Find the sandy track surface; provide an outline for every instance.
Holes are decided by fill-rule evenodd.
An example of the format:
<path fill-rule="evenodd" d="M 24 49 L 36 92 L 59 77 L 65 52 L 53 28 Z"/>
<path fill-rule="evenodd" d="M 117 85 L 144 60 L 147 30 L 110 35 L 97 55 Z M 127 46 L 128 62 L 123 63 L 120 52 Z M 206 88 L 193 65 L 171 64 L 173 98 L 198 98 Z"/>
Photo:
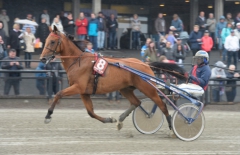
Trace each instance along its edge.
<path fill-rule="evenodd" d="M 101 123 L 96 120 L 89 117 L 85 110 L 61 109 L 56 109 L 54 112 L 52 122 L 47 125 L 43 123 L 46 112 L 46 109 L 0 109 L 0 154 L 3 155 L 13 154 L 22 155 L 58 155 L 89 154 L 154 154 L 158 155 L 162 154 L 183 155 L 191 154 L 198 155 L 208 155 L 216 154 L 221 155 L 225 154 L 232 155 L 240 155 L 240 113 L 236 112 L 214 111 L 208 110 L 204 112 L 206 121 L 206 126 L 204 131 L 200 138 L 192 142 L 184 142 L 176 138 L 171 138 L 171 137 L 165 120 L 163 127 L 156 133 L 152 135 L 144 135 L 139 133 L 134 127 L 132 122 L 132 118 L 130 115 L 124 122 L 124 128 L 120 131 L 116 131 L 116 124 L 105 124 Z M 124 111 L 122 110 L 96 110 L 96 113 L 103 117 L 112 116 L 116 118 Z"/>

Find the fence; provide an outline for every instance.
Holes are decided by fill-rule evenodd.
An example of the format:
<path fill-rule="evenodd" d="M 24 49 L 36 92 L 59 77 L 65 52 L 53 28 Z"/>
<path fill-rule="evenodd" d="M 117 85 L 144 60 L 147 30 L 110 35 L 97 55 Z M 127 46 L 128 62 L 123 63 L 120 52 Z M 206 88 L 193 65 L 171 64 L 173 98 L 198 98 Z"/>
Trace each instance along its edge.
<path fill-rule="evenodd" d="M 1 95 L 0 98 L 44 98 L 48 99 L 52 97 L 52 85 L 54 84 L 53 77 L 51 73 L 55 73 L 56 77 L 55 86 L 56 84 L 57 90 L 61 90 L 67 87 L 68 87 L 68 82 L 65 70 L 29 70 L 31 69 L 25 70 L 6 70 L 0 69 L 0 74 L 2 74 L 14 72 L 20 73 L 23 75 L 20 77 L 13 77 L 9 78 L 9 76 L 7 79 L 18 79 L 22 80 L 21 82 L 20 91 L 20 95 L 18 96 L 11 96 Z M 240 79 L 210 79 L 208 88 L 203 98 L 201 99 L 206 103 L 216 103 L 216 102 L 213 101 L 213 87 L 220 86 L 216 84 L 211 84 L 212 81 L 220 81 L 225 82 L 230 80 L 239 81 L 240 81 Z M 37 79 L 42 79 L 44 80 L 47 87 L 45 89 L 45 95 L 41 95 L 37 92 L 36 83 L 35 85 Z M 4 84 L 6 77 L 2 76 L 0 78 L 0 94 L 3 94 Z M 217 104 L 224 104 L 228 103 L 226 96 L 224 94 L 220 95 L 220 99 L 217 103 Z M 46 73 L 49 75 L 46 77 L 35 77 L 34 74 L 36 73 Z M 233 85 L 228 85 L 224 84 L 223 83 L 222 88 L 228 87 L 232 87 Z M 139 92 L 137 92 L 136 96 L 141 97 L 144 95 Z M 240 101 L 239 95 L 238 97 L 237 95 L 235 101 Z M 39 62 L 39 60 L 29 60 L 32 62 Z M 239 89 L 240 84 L 236 84 L 238 85 L 234 85 L 235 86 Z M 100 95 L 95 96 L 98 97 L 104 97 L 106 96 Z M 187 63 L 183 65 L 190 65 L 192 64 Z M 25 60 L 20 60 L 20 62 L 25 62 Z M 61 81 L 61 84 L 58 83 L 58 81 Z M 61 62 L 59 61 L 55 61 L 59 63 Z M 61 73 L 62 77 L 59 76 Z M 3 60 L 0 61 L 1 62 L 3 62 Z M 221 93 L 223 92 L 222 90 Z"/>

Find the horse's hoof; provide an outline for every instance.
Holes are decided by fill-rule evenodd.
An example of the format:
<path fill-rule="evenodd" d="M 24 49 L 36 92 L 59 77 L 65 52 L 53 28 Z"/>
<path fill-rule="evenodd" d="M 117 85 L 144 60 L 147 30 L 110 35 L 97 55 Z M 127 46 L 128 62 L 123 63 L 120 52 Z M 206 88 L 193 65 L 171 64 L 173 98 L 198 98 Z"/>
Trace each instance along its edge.
<path fill-rule="evenodd" d="M 44 123 L 47 124 L 51 122 L 51 118 L 49 119 L 45 119 Z"/>
<path fill-rule="evenodd" d="M 112 123 L 118 122 L 117 121 L 115 118 L 111 117 L 110 118 L 112 119 Z"/>
<path fill-rule="evenodd" d="M 123 123 L 121 122 L 119 122 L 115 125 L 117 125 L 117 130 L 121 130 L 123 126 Z"/>

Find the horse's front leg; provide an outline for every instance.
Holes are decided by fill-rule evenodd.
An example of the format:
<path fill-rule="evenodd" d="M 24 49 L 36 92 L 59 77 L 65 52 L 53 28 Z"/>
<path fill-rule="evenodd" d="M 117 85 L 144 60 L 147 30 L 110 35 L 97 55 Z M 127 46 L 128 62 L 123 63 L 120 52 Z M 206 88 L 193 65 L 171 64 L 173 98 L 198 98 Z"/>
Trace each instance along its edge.
<path fill-rule="evenodd" d="M 45 118 L 45 123 L 49 123 L 51 120 L 51 116 L 55 107 L 56 103 L 58 103 L 59 99 L 63 97 L 64 96 L 69 96 L 77 94 L 79 94 L 79 89 L 75 86 L 77 85 L 73 85 L 65 89 L 58 92 L 55 96 L 52 105 L 51 103 L 51 107 L 48 110 L 48 112 Z"/>
<path fill-rule="evenodd" d="M 84 104 L 89 115 L 90 116 L 93 118 L 94 118 L 102 122 L 103 123 L 112 123 L 116 122 L 116 119 L 111 117 L 105 118 L 99 116 L 94 113 L 92 101 L 90 97 L 90 95 L 83 95 L 82 93 L 81 98 Z"/>

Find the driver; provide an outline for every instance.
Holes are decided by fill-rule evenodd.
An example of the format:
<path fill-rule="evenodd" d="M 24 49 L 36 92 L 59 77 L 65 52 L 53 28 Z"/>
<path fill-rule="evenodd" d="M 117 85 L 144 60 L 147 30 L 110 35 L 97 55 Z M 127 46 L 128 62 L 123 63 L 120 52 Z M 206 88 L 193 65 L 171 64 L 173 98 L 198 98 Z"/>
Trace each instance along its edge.
<path fill-rule="evenodd" d="M 201 50 L 197 52 L 193 58 L 193 65 L 194 65 L 191 71 L 190 70 L 189 78 L 189 82 L 190 82 L 197 85 L 201 86 L 204 90 L 205 92 L 208 86 L 208 82 L 211 76 L 211 70 L 208 64 L 209 62 L 209 56 L 207 52 L 202 50 Z"/>

